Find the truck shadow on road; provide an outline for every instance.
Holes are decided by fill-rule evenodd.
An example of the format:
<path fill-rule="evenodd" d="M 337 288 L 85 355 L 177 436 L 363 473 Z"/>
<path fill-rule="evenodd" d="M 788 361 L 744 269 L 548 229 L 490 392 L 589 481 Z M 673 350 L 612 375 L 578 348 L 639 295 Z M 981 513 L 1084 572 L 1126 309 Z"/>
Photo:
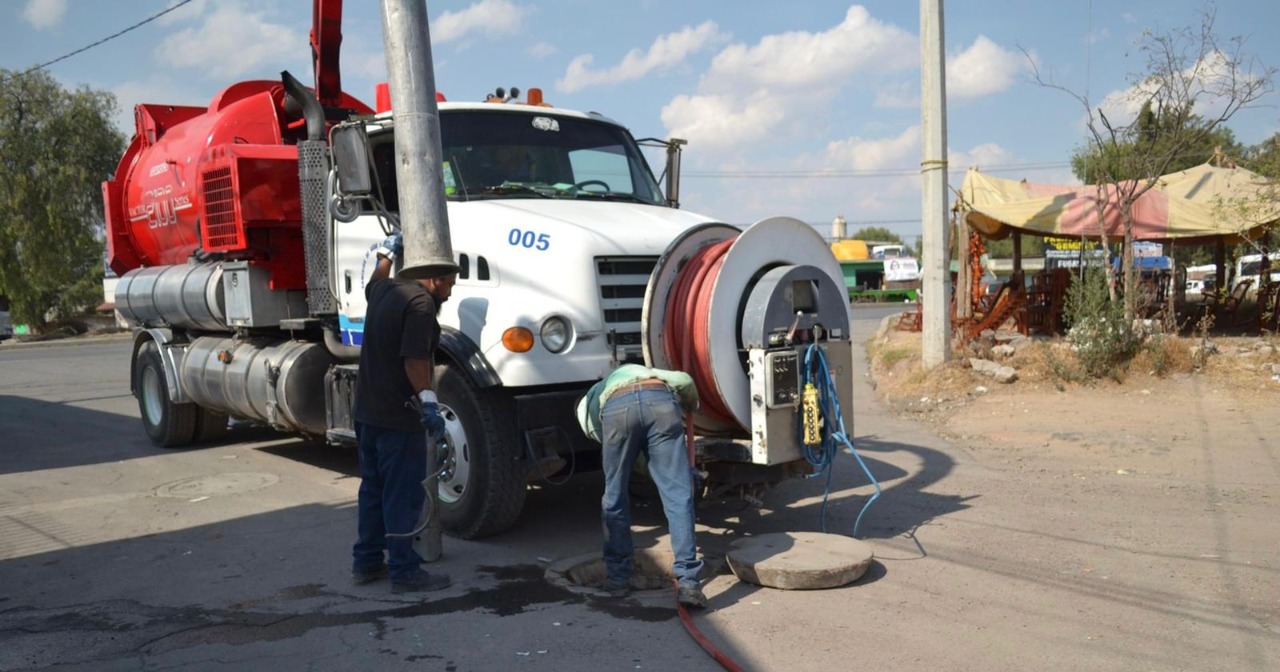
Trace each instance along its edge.
<path fill-rule="evenodd" d="M 739 499 L 707 503 L 699 512 L 700 522 L 725 529 L 726 545 L 742 535 L 795 531 L 824 531 L 853 537 L 855 523 L 875 491 L 862 468 L 846 450 L 835 457 L 829 476 L 826 472 L 806 479 L 782 483 L 762 496 L 758 506 Z M 917 530 L 935 519 L 967 508 L 978 495 L 940 492 L 940 485 L 954 468 L 954 460 L 944 452 L 928 447 L 887 440 L 870 435 L 856 438 L 854 443 L 868 469 L 881 484 L 882 493 L 864 512 L 856 537 L 863 539 L 887 539 L 902 536 L 913 538 Z M 928 555 L 917 539 L 921 557 Z"/>
<path fill-rule="evenodd" d="M 138 418 L 72 405 L 86 400 L 58 402 L 9 395 L 0 396 L 0 475 L 90 465 L 130 459 L 152 454 L 154 449 L 143 432 Z"/>

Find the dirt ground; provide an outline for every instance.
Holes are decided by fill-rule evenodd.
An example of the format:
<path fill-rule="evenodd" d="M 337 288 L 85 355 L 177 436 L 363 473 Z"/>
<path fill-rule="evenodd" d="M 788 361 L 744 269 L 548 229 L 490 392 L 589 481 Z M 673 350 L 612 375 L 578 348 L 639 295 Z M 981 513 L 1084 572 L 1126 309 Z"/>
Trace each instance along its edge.
<path fill-rule="evenodd" d="M 920 334 L 882 328 L 867 346 L 877 396 L 895 413 L 928 423 L 943 437 L 989 457 L 1039 469 L 1049 464 L 1072 469 L 1085 479 L 1089 473 L 1166 478 L 1202 472 L 1211 456 L 1222 456 L 1216 468 L 1232 473 L 1280 475 L 1280 337 L 1235 337 L 1210 339 L 1167 337 L 1145 345 L 1135 361 L 1107 378 L 1089 379 L 1081 373 L 1069 343 L 1063 338 L 1025 340 L 1011 356 L 982 354 L 1017 371 L 1017 380 L 1004 384 L 974 370 L 964 354 L 926 374 L 920 370 Z M 1255 492 L 1265 500 L 1280 493 Z M 1198 358 L 1196 350 L 1211 352 Z"/>
<path fill-rule="evenodd" d="M 966 359 L 951 361 L 925 375 L 920 366 L 920 334 L 883 329 L 867 344 L 876 394 L 896 414 L 924 422 L 983 469 L 1014 474 L 1019 493 L 1008 493 L 1014 507 L 1055 522 L 1050 528 L 1039 527 L 1045 549 L 1053 549 L 1052 539 L 1087 538 L 1099 553 L 1119 553 L 1146 567 L 1152 598 L 1178 604 L 1202 604 L 1220 615 L 1231 614 L 1274 639 L 1280 615 L 1275 517 L 1280 491 L 1280 346 L 1275 337 L 1213 339 L 1216 350 L 1197 367 L 1193 349 L 1205 345 L 1200 339 L 1165 338 L 1157 356 L 1149 350 L 1113 378 L 1085 382 L 1070 374 L 1074 354 L 1062 339 L 1027 342 L 1014 356 L 998 360 L 1019 371 L 1016 381 L 1002 384 L 971 369 Z M 1088 555 L 1060 559 L 1071 572 L 1107 574 L 1105 565 Z M 1241 659 L 1249 669 L 1265 669 L 1266 653 L 1255 651 Z"/>
<path fill-rule="evenodd" d="M 1168 455 L 1154 463 L 1141 459 L 1146 446 L 1167 446 L 1192 439 L 1211 438 L 1215 444 L 1236 445 L 1269 438 L 1280 446 L 1280 430 L 1272 426 L 1280 414 L 1280 337 L 1162 338 L 1148 341 L 1131 364 L 1097 380 L 1084 375 L 1066 339 L 1018 339 L 1016 335 L 1001 334 L 998 341 L 1021 340 L 1013 354 L 1002 356 L 980 345 L 929 372 L 921 372 L 920 334 L 890 329 L 891 317 L 867 346 L 876 394 L 895 413 L 932 424 L 944 437 L 966 444 L 1036 450 L 1038 458 L 1079 457 L 1081 449 L 1108 443 L 1111 457 L 1132 459 L 1151 468 L 1169 468 Z M 1004 384 L 973 369 L 969 360 L 976 355 L 1013 368 L 1018 373 L 1015 381 Z M 1273 467 L 1280 471 L 1280 457 L 1274 456 Z"/>

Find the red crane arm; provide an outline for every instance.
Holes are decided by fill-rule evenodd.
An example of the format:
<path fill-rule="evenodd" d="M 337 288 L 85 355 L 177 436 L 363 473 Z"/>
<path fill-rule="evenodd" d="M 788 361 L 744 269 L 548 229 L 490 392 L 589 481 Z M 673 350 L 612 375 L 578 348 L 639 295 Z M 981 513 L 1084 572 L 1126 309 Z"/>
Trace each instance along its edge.
<path fill-rule="evenodd" d="M 320 104 L 329 107 L 339 107 L 342 96 L 339 59 L 341 40 L 342 0 L 313 0 L 313 24 L 310 39 L 313 55 L 313 66 L 315 78 L 315 91 Z"/>

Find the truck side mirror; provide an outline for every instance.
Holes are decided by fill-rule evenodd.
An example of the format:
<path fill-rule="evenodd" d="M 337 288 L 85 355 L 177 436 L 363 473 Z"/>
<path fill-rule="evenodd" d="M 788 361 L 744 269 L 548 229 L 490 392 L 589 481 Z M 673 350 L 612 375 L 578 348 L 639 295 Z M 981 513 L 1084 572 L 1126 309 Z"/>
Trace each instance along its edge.
<path fill-rule="evenodd" d="M 682 147 L 687 144 L 687 140 L 675 138 L 671 138 L 667 142 L 666 191 L 666 202 L 669 207 L 679 208 L 679 197 Z"/>
<path fill-rule="evenodd" d="M 332 130 L 332 150 L 334 165 L 338 176 L 339 188 L 343 196 L 367 196 L 372 190 L 367 132 L 362 124 L 338 126 Z"/>

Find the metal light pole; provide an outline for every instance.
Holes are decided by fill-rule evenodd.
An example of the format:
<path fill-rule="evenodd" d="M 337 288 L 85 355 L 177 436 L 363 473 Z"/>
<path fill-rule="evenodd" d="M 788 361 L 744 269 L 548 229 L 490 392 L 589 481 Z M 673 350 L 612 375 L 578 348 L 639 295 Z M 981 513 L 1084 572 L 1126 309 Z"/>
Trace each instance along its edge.
<path fill-rule="evenodd" d="M 947 180 L 943 0 L 920 0 L 921 29 L 922 134 L 923 154 L 921 166 L 922 183 L 923 285 L 922 364 L 925 369 L 930 369 L 948 360 L 950 339 L 947 204 Z"/>

